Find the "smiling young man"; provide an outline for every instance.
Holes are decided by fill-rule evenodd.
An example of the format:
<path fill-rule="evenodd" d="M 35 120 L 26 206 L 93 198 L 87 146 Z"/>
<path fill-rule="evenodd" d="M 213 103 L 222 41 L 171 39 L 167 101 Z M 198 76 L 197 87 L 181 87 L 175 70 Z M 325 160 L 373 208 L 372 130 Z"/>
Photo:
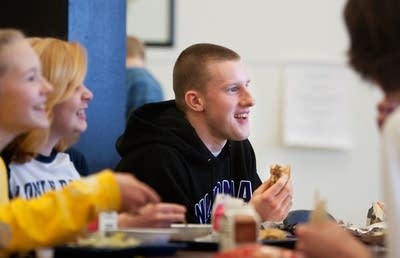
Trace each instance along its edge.
<path fill-rule="evenodd" d="M 195 44 L 184 50 L 178 58 L 174 66 L 173 81 L 175 100 L 145 105 L 134 112 L 129 119 L 125 133 L 118 139 L 117 149 L 122 158 L 117 168 L 134 173 L 136 177 L 155 188 L 165 202 L 175 202 L 185 205 L 187 209 L 187 221 L 193 223 L 209 223 L 213 201 L 217 193 L 226 193 L 253 203 L 263 220 L 278 221 L 283 219 L 291 207 L 292 195 L 291 178 L 283 177 L 274 185 L 268 188 L 268 182 L 262 183 L 257 173 L 255 154 L 248 139 L 250 109 L 255 103 L 249 91 L 250 78 L 238 54 L 228 48 L 212 44 Z"/>

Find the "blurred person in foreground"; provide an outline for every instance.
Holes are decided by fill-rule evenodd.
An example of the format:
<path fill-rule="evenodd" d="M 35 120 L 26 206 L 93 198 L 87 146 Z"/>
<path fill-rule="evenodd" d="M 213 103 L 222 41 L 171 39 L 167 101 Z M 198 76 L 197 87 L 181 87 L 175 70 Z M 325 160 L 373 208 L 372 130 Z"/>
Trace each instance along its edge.
<path fill-rule="evenodd" d="M 255 153 L 249 140 L 250 127 L 250 111 L 255 102 L 250 92 L 250 78 L 240 56 L 230 48 L 208 43 L 193 44 L 181 52 L 175 63 L 173 74 L 173 87 L 176 100 L 147 104 L 134 111 L 130 116 L 124 134 L 117 140 L 117 149 L 122 158 L 116 168 L 131 172 L 141 180 L 156 188 L 163 201 L 179 203 L 187 207 L 187 221 L 191 223 L 205 224 L 211 222 L 211 212 L 214 200 L 218 193 L 224 193 L 249 202 L 254 206 L 263 221 L 280 221 L 285 218 L 292 204 L 292 181 L 288 175 L 281 177 L 272 187 L 269 180 L 262 183 L 257 173 Z"/>
<path fill-rule="evenodd" d="M 149 71 L 146 67 L 146 52 L 145 45 L 137 37 L 131 36 L 127 36 L 126 47 L 126 79 L 127 95 L 125 115 L 127 120 L 132 111 L 146 103 L 156 102 L 164 100 L 164 94 L 161 85 Z"/>
<path fill-rule="evenodd" d="M 400 238 L 400 223 L 397 221 L 400 215 L 400 109 L 395 108 L 400 101 L 400 0 L 348 0 L 344 10 L 344 18 L 350 38 L 349 63 L 362 77 L 373 82 L 383 91 L 385 99 L 380 104 L 382 110 L 378 110 L 382 116 L 378 116 L 378 123 L 381 128 L 382 136 L 382 173 L 385 207 L 387 214 L 388 224 L 386 242 L 388 249 L 388 258 L 400 258 L 400 246 L 397 242 Z M 298 243 L 297 248 L 306 253 L 307 257 L 341 257 L 373 257 L 368 249 L 336 224 L 330 222 L 299 226 L 297 230 Z"/>
<path fill-rule="evenodd" d="M 3 161 L 0 156 L 0 256 L 10 252 L 29 250 L 35 248 L 60 244 L 75 238 L 87 224 L 94 219 L 98 212 L 115 210 L 135 212 L 142 206 L 150 202 L 159 203 L 159 197 L 153 190 L 130 175 L 119 173 L 115 174 L 106 170 L 94 176 L 75 181 L 59 191 L 49 192 L 35 199 L 29 200 L 18 198 L 8 201 L 8 195 L 7 172 Z M 9 29 L 0 29 L 0 151 L 16 137 L 36 128 L 45 128 L 50 125 L 45 106 L 46 98 L 53 88 L 42 76 L 40 60 L 20 31 Z"/>

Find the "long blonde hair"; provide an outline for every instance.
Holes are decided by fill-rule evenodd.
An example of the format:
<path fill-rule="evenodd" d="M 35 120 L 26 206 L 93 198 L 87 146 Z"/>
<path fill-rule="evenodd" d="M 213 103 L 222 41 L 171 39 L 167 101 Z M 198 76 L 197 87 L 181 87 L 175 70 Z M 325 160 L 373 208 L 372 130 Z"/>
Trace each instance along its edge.
<path fill-rule="evenodd" d="M 46 109 L 49 120 L 52 121 L 54 115 L 53 110 L 54 106 L 61 103 L 70 97 L 76 88 L 83 83 L 87 70 L 87 57 L 85 48 L 77 42 L 68 42 L 53 38 L 32 38 L 28 40 L 39 57 L 42 64 L 42 69 L 43 75 L 53 86 L 53 91 L 47 96 Z M 38 152 L 41 147 L 47 142 L 49 134 L 50 128 L 44 129 L 35 129 L 19 137 L 12 142 L 6 150 L 12 152 L 12 160 L 21 163 L 31 160 Z M 72 137 L 60 141 L 55 148 L 58 151 L 63 151 L 70 146 L 75 139 Z"/>

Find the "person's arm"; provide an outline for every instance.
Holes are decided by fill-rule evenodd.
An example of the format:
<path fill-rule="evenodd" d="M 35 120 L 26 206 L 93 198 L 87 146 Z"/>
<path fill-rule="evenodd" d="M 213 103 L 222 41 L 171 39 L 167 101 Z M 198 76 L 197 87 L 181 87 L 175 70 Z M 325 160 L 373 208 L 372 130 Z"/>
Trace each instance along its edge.
<path fill-rule="evenodd" d="M 77 180 L 69 184 L 61 190 L 49 192 L 35 199 L 27 200 L 18 198 L 13 200 L 7 204 L 0 205 L 0 225 L 1 245 L 8 251 L 17 251 L 28 250 L 39 247 L 57 245 L 72 239 L 91 221 L 92 221 L 99 212 L 112 210 L 137 211 L 139 207 L 149 202 L 158 202 L 159 198 L 152 190 L 129 175 L 125 174 L 115 174 L 110 171 L 102 171 L 104 172 L 79 180 Z M 4 238 L 4 234 L 11 236 L 8 240 Z"/>
<path fill-rule="evenodd" d="M 398 220 L 400 213 L 400 181 L 398 180 L 400 176 L 400 110 L 396 109 L 386 121 L 382 131 L 381 146 L 381 157 L 382 163 L 381 180 L 384 186 L 382 189 L 385 205 L 385 211 L 387 215 L 387 236 L 385 240 L 389 250 L 390 255 L 387 257 L 400 257 L 400 245 L 397 244 L 400 236 L 400 224 Z"/>
<path fill-rule="evenodd" d="M 125 155 L 121 160 L 117 166 L 116 169 L 130 172 L 140 180 L 150 185 L 152 188 L 157 189 L 158 194 L 161 196 L 163 202 L 175 203 L 183 205 L 187 208 L 187 218 L 188 222 L 193 222 L 197 221 L 194 215 L 194 211 L 189 208 L 193 206 L 192 199 L 192 191 L 190 188 L 189 181 L 190 173 L 174 151 L 160 145 L 155 144 L 140 148 L 140 150 L 136 149 L 133 153 Z"/>
<path fill-rule="evenodd" d="M 60 191 L 49 192 L 38 198 L 29 200 L 18 198 L 14 199 L 8 204 L 4 204 L 0 206 L 1 234 L 7 234 L 11 237 L 8 242 L 6 238 L 1 238 L 2 244 L 8 250 L 14 251 L 19 250 L 28 250 L 36 247 L 52 245 L 64 242 L 70 239 L 74 236 L 90 221 L 94 218 L 97 212 L 107 210 L 116 210 L 120 208 L 121 202 L 120 192 L 114 176 L 111 172 L 105 172 L 95 176 L 73 182 Z"/>
<path fill-rule="evenodd" d="M 136 214 L 122 213 L 118 215 L 118 227 L 159 227 L 163 228 L 169 227 L 173 223 L 181 222 L 185 221 L 185 216 L 186 208 L 181 205 L 170 203 L 159 203 L 157 204 L 149 204 L 141 208 Z"/>
<path fill-rule="evenodd" d="M 299 224 L 296 229 L 296 234 L 297 238 L 296 249 L 304 253 L 306 257 L 321 258 L 372 258 L 372 254 L 368 248 L 335 222 L 330 220 L 324 222 L 307 224 Z"/>

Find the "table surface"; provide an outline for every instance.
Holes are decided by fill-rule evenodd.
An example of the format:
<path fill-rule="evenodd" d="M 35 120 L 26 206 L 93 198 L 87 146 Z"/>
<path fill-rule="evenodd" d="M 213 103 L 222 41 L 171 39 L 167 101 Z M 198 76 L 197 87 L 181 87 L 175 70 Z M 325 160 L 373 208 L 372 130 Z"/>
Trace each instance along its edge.
<path fill-rule="evenodd" d="M 168 258 L 174 258 L 172 257 L 179 258 L 212 258 L 216 252 L 214 251 L 208 251 L 210 252 L 204 251 L 192 251 L 182 250 L 177 252 L 174 256 L 163 256 L 161 257 Z M 385 253 L 383 248 L 379 247 L 371 247 L 371 249 L 374 255 L 372 256 L 375 258 L 385 258 Z M 160 258 L 160 255 L 156 257 Z"/>
<path fill-rule="evenodd" d="M 212 258 L 213 256 L 216 252 L 195 251 L 189 251 L 181 250 L 183 251 L 179 251 L 173 256 L 165 256 L 165 258 L 167 257 L 181 258 Z M 158 257 L 160 257 L 159 255 Z"/>
<path fill-rule="evenodd" d="M 196 258 L 213 258 L 216 253 L 215 249 L 205 248 L 207 249 L 182 249 L 177 251 L 174 255 L 160 256 L 159 255 L 155 256 L 146 256 L 144 257 L 153 258 Z M 385 256 L 385 248 L 377 246 L 370 246 L 374 258 L 384 258 Z"/>

